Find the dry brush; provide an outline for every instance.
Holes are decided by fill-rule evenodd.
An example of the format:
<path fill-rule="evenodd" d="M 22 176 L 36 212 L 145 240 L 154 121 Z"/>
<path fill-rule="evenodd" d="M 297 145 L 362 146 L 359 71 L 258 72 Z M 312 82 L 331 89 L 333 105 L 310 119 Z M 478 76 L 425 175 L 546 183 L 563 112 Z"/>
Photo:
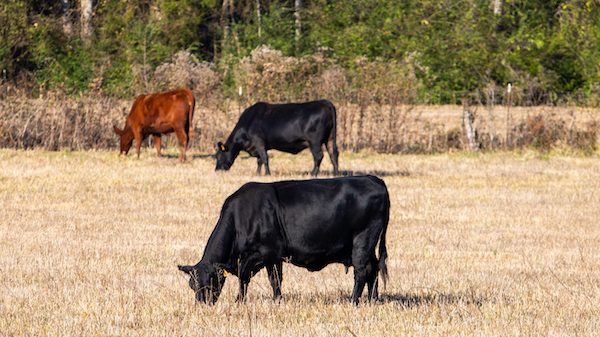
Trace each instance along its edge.
<path fill-rule="evenodd" d="M 569 103 L 558 106 L 528 106 L 539 102 L 531 97 L 533 89 L 514 87 L 510 96 L 501 88 L 491 84 L 483 92 L 464 95 L 464 107 L 415 105 L 419 83 L 415 75 L 416 67 L 410 60 L 392 62 L 358 59 L 352 70 L 343 69 L 320 54 L 298 57 L 285 57 L 281 52 L 262 46 L 223 72 L 212 64 L 198 61 L 188 52 L 181 52 L 173 56 L 172 60 L 157 67 L 150 81 L 139 86 L 140 93 L 183 87 L 191 88 L 197 100 L 194 124 L 196 139 L 192 141 L 192 148 L 204 152 L 212 152 L 216 142 L 224 139 L 233 127 L 243 109 L 257 101 L 284 102 L 329 99 L 336 105 L 338 112 L 338 140 L 341 149 L 355 151 L 366 149 L 387 153 L 437 153 L 455 149 L 480 149 L 485 150 L 534 148 L 545 151 L 557 148 L 570 148 L 589 153 L 596 151 L 599 109 L 582 107 Z M 100 149 L 113 148 L 117 145 L 112 130 L 112 124 L 122 124 L 134 99 L 117 99 L 94 92 L 79 98 L 53 93 L 47 93 L 35 99 L 23 94 L 8 94 L 0 89 L 0 147 L 58 149 Z M 475 120 L 465 129 L 462 117 L 467 111 Z M 472 139 L 468 141 L 466 129 L 471 130 Z"/>

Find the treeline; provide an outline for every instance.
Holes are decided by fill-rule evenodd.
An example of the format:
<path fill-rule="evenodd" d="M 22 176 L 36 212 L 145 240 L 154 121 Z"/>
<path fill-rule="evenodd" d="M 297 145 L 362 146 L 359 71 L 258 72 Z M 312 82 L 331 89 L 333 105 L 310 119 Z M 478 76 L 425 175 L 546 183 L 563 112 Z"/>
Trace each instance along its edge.
<path fill-rule="evenodd" d="M 514 83 L 527 104 L 554 104 L 567 100 L 589 105 L 600 93 L 600 0 L 343 0 L 130 0 L 4 0 L 0 5 L 0 68 L 3 86 L 23 90 L 34 97 L 50 90 L 75 95 L 90 92 L 125 98 L 157 87 L 154 76 L 162 65 L 172 63 L 176 52 L 186 50 L 198 61 L 204 61 L 219 79 L 217 85 L 210 88 L 226 98 L 236 98 L 249 85 L 240 70 L 253 51 L 266 44 L 292 60 L 321 60 L 293 70 L 280 84 L 282 90 L 289 90 L 296 77 L 323 73 L 321 66 L 340 70 L 339 74 L 350 74 L 349 85 L 357 85 L 363 67 L 382 67 L 401 72 L 414 91 L 414 101 L 418 103 L 460 103 L 465 96 Z M 364 79 L 385 82 L 386 72 L 373 71 L 382 78 Z M 487 99 L 503 99 L 493 95 L 481 95 Z"/>

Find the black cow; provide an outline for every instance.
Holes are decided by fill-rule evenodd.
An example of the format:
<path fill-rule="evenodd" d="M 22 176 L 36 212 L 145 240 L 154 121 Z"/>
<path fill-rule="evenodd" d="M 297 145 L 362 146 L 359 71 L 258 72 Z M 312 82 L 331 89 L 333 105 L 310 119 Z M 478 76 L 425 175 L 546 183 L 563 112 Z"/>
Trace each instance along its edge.
<path fill-rule="evenodd" d="M 259 102 L 246 109 L 242 114 L 233 130 L 224 144 L 220 141 L 217 145 L 216 162 L 216 170 L 229 170 L 239 153 L 243 150 L 257 158 L 257 174 L 260 174 L 262 165 L 265 164 L 265 174 L 270 175 L 267 151 L 271 149 L 296 154 L 308 147 L 312 153 L 314 160 L 313 176 L 317 176 L 323 156 L 322 145 L 325 144 L 333 165 L 334 175 L 338 175 L 338 151 L 336 141 L 336 110 L 333 104 L 326 100 L 305 103 L 275 104 Z"/>
<path fill-rule="evenodd" d="M 228 272 L 239 277 L 239 291 L 238 300 L 243 301 L 251 277 L 266 266 L 275 299 L 281 297 L 282 261 L 288 262 L 312 271 L 317 271 L 332 263 L 340 263 L 354 268 L 354 287 L 351 301 L 357 305 L 366 283 L 368 287 L 368 300 L 377 299 L 377 274 L 381 270 L 384 283 L 387 279 L 386 259 L 387 255 L 385 238 L 389 215 L 389 196 L 385 183 L 379 178 L 372 176 L 352 177 L 296 181 L 283 181 L 271 183 L 247 183 L 225 200 L 219 219 L 207 243 L 202 259 L 195 266 L 177 266 L 180 270 L 190 275 L 189 285 L 195 292 L 196 300 L 211 303 L 217 302 Z M 375 247 L 379 241 L 379 259 L 375 253 Z"/>

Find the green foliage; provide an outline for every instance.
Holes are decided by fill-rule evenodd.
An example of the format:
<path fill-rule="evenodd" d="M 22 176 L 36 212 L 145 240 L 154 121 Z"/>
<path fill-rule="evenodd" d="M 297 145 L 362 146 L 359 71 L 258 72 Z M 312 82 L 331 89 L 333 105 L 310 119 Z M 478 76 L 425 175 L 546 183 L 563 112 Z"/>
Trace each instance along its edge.
<path fill-rule="evenodd" d="M 111 93 L 118 97 L 126 97 L 131 96 L 129 89 L 133 81 L 133 71 L 131 65 L 123 58 L 115 58 L 110 64 L 104 75 L 103 89 L 108 93 Z"/>
<path fill-rule="evenodd" d="M 26 30 L 27 24 L 27 9 L 25 1 L 11 0 L 7 0 L 0 4 L 0 36 L 0 69 L 7 71 L 10 76 L 16 75 L 17 69 L 24 66 L 26 62 L 24 55 L 27 45 L 27 35 L 22 33 Z"/>
<path fill-rule="evenodd" d="M 63 87 L 69 92 L 79 92 L 85 90 L 87 84 L 90 78 L 92 67 L 88 52 L 79 39 L 66 40 L 54 27 L 51 23 L 40 20 L 39 25 L 28 28 L 31 35 L 31 47 L 30 52 L 33 60 L 37 66 L 36 73 L 36 78 L 43 87 L 54 88 L 58 86 Z"/>
<path fill-rule="evenodd" d="M 262 44 L 283 51 L 283 56 L 300 56 L 321 54 L 350 71 L 357 67 L 357 60 L 364 58 L 381 63 L 409 65 L 419 83 L 418 96 L 421 102 L 438 103 L 458 103 L 463 96 L 479 91 L 491 82 L 503 87 L 508 81 L 520 88 L 531 103 L 554 102 L 574 96 L 593 101 L 600 79 L 600 5 L 599 0 L 503 0 L 500 13 L 493 13 L 490 0 L 455 1 L 447 0 L 349 0 L 345 1 L 305 0 L 300 11 L 302 27 L 299 44 L 295 39 L 294 0 L 97 0 L 94 9 L 93 23 L 94 34 L 90 42 L 78 38 L 78 22 L 73 21 L 73 33 L 63 31 L 62 10 L 57 1 L 5 0 L 0 5 L 0 68 L 5 69 L 9 79 L 14 81 L 27 75 L 43 87 L 75 93 L 98 87 L 107 94 L 129 96 L 150 87 L 150 73 L 179 50 L 190 50 L 199 60 L 208 60 L 218 64 L 224 79 L 223 91 L 233 93 L 235 89 L 231 72 L 241 60 Z M 70 7 L 76 11 L 78 2 L 73 0 Z"/>
<path fill-rule="evenodd" d="M 294 19 L 289 7 L 276 2 L 272 2 L 270 7 L 261 14 L 261 34 L 259 38 L 258 33 L 259 28 L 256 13 L 248 18 L 248 22 L 237 22 L 232 28 L 233 33 L 237 36 L 232 36 L 232 40 L 236 38 L 239 40 L 241 56 L 247 55 L 255 48 L 265 43 L 276 49 L 280 50 L 287 55 L 293 55 L 295 47 L 294 40 Z M 231 40 L 230 45 L 230 52 L 234 53 L 238 52 L 236 42 Z"/>

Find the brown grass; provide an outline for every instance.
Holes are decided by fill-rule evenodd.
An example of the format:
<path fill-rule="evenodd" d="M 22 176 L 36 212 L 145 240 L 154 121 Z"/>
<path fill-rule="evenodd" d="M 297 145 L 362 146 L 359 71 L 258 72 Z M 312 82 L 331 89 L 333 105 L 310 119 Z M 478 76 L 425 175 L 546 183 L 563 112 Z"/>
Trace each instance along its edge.
<path fill-rule="evenodd" d="M 307 152 L 295 157 L 273 152 L 272 167 L 274 177 L 254 177 L 255 159 L 239 158 L 230 173 L 215 174 L 213 159 L 198 155 L 186 164 L 177 164 L 175 149 L 168 150 L 169 158 L 156 159 L 150 150 L 144 151 L 141 159 L 120 158 L 113 152 L 55 152 L 0 150 L 0 336 L 118 335 L 155 336 L 285 336 L 506 335 L 599 335 L 600 283 L 600 162 L 597 157 L 540 156 L 532 153 L 512 154 L 409 156 L 342 153 L 340 160 L 342 170 L 377 173 L 388 183 L 392 205 L 388 239 L 390 281 L 380 303 L 353 307 L 348 300 L 352 285 L 352 273 L 344 274 L 342 265 L 333 265 L 314 273 L 285 264 L 282 303 L 277 305 L 270 300 L 271 291 L 264 271 L 252 279 L 247 304 L 236 304 L 237 278 L 230 278 L 216 306 L 196 305 L 184 275 L 175 268 L 178 263 L 195 263 L 199 259 L 225 197 L 249 180 L 304 179 L 312 164 Z M 332 170 L 326 158 L 322 169 Z"/>
<path fill-rule="evenodd" d="M 42 98 L 32 99 L 21 96 L 10 96 L 0 100 L 0 147 L 20 149 L 74 150 L 103 149 L 115 149 L 118 144 L 117 136 L 113 133 L 112 125 L 123 126 L 133 100 L 123 100 L 100 96 L 87 96 L 76 98 L 50 95 Z M 463 107 L 449 105 L 439 106 L 395 104 L 375 104 L 364 106 L 333 100 L 337 107 L 337 138 L 339 148 L 348 151 L 370 150 L 386 153 L 439 153 L 454 149 L 467 149 L 466 142 L 461 126 L 463 113 Z M 600 109 L 570 106 L 552 107 L 512 107 L 507 124 L 507 107 L 497 106 L 489 109 L 483 106 L 474 106 L 470 108 L 475 114 L 474 127 L 479 134 L 478 141 L 484 150 L 510 149 L 537 146 L 540 138 L 546 139 L 543 143 L 547 149 L 566 148 L 587 151 L 594 150 L 597 140 Z M 196 93 L 197 101 L 194 119 L 194 137 L 191 144 L 192 148 L 204 152 L 214 151 L 216 142 L 225 140 L 235 125 L 242 111 L 255 101 L 244 103 L 227 100 L 213 101 Z M 533 137 L 523 125 L 533 116 L 541 116 L 542 125 L 561 126 L 557 138 Z M 168 145 L 176 144 L 175 137 L 171 135 L 162 141 Z M 507 125 L 511 139 L 510 146 L 506 147 Z"/>

